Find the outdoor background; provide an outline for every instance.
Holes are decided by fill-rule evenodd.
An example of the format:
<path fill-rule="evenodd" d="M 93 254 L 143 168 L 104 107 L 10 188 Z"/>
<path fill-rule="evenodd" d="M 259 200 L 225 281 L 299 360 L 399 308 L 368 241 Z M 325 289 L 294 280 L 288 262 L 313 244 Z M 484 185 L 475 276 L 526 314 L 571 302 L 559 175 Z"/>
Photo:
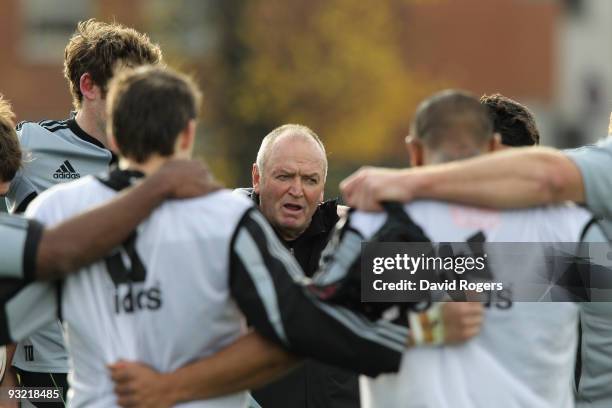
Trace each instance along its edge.
<path fill-rule="evenodd" d="M 498 92 L 523 102 L 536 113 L 544 144 L 562 147 L 578 146 L 606 135 L 609 113 L 612 109 L 612 1 L 600 0 L 163 0 L 0 0 L 0 92 L 12 101 L 19 120 L 64 119 L 72 108 L 67 85 L 62 75 L 63 50 L 78 20 L 94 17 L 104 21 L 116 21 L 145 32 L 162 46 L 167 64 L 194 74 L 206 95 L 196 153 L 210 164 L 218 178 L 230 187 L 250 185 L 250 171 L 260 140 L 271 130 L 282 123 L 303 123 L 319 133 L 328 149 L 330 164 L 327 197 L 338 195 L 337 182 L 363 164 L 402 166 L 408 165 L 403 144 L 416 104 L 432 92 L 449 87 L 466 89 L 478 95 Z"/>

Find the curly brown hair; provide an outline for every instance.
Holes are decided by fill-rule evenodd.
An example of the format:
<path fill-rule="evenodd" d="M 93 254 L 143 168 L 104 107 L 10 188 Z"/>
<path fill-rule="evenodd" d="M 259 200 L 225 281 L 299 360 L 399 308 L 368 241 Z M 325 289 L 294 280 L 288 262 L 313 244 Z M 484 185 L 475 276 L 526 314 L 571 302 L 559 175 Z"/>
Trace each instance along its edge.
<path fill-rule="evenodd" d="M 103 95 L 106 94 L 108 81 L 112 78 L 115 69 L 118 65 L 130 67 L 160 63 L 162 59 L 162 53 L 159 45 L 152 43 L 148 36 L 128 27 L 115 23 L 106 23 L 90 19 L 78 23 L 76 30 L 65 48 L 64 69 L 64 75 L 69 83 L 75 109 L 80 109 L 83 96 L 80 89 L 80 79 L 83 74 L 89 73 L 94 83 L 101 88 Z"/>
<path fill-rule="evenodd" d="M 516 101 L 497 93 L 492 95 L 484 95 L 480 98 L 480 102 L 488 107 L 490 116 L 494 123 L 494 131 L 501 135 L 503 144 L 509 146 L 523 146 L 538 145 L 540 140 L 540 135 L 536 125 L 535 119 L 532 113 L 527 107 Z"/>
<path fill-rule="evenodd" d="M 12 180 L 21 166 L 22 159 L 20 145 L 15 131 L 14 116 L 10 103 L 0 95 L 0 182 L 8 182 Z"/>

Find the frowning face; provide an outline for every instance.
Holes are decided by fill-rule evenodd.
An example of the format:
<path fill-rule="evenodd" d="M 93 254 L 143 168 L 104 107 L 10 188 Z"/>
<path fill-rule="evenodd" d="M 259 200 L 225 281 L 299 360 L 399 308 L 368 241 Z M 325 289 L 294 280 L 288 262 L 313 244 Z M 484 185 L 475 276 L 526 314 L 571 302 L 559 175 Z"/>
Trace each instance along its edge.
<path fill-rule="evenodd" d="M 299 135 L 287 134 L 276 139 L 269 152 L 261 170 L 254 164 L 253 175 L 253 183 L 254 191 L 259 194 L 260 208 L 263 214 L 284 239 L 289 240 L 296 239 L 309 225 L 318 205 L 323 199 L 325 179 L 325 156 L 319 145 L 312 139 Z"/>

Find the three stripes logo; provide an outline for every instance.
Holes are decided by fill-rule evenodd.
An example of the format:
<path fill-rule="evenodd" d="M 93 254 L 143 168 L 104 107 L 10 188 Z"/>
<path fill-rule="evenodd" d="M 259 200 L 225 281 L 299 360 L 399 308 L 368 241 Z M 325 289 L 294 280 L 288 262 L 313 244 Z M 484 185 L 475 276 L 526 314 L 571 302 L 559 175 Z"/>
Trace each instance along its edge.
<path fill-rule="evenodd" d="M 76 179 L 80 178 L 80 174 L 75 170 L 68 160 L 65 160 L 61 166 L 57 169 L 53 175 L 53 179 Z"/>

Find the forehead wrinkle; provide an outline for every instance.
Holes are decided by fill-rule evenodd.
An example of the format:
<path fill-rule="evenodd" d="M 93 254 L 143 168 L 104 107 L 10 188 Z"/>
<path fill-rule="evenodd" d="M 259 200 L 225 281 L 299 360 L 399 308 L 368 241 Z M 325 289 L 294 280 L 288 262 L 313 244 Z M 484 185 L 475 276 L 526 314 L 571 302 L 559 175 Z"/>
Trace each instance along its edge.
<path fill-rule="evenodd" d="M 270 171 L 271 174 L 283 173 L 287 173 L 292 175 L 299 174 L 300 176 L 315 177 L 322 177 L 324 170 L 323 168 L 316 169 L 312 170 L 309 168 L 304 169 L 299 166 L 294 165 L 286 163 L 283 163 L 271 166 Z M 312 167 L 321 163 L 316 163 L 312 161 L 306 164 Z"/>
<path fill-rule="evenodd" d="M 300 144 L 304 146 L 308 146 L 308 150 L 306 154 L 312 156 L 318 156 L 317 159 L 313 159 L 312 161 L 321 161 L 324 168 L 326 163 L 326 155 L 324 149 L 313 139 L 300 133 L 287 132 L 277 137 L 268 147 L 264 155 L 265 160 L 263 161 L 266 163 L 270 162 L 275 153 L 282 148 L 286 148 L 292 144 Z M 315 150 L 318 153 L 312 154 Z M 289 150 L 293 153 L 293 149 Z"/>
<path fill-rule="evenodd" d="M 313 154 L 315 150 L 308 150 L 299 154 L 292 149 L 286 154 L 279 150 L 291 148 L 288 146 L 280 146 L 275 143 L 266 159 L 264 171 L 271 173 L 282 171 L 293 172 L 300 172 L 301 175 L 307 172 L 319 175 L 322 177 L 325 172 L 325 160 L 317 154 Z M 309 144 L 310 147 L 317 148 L 311 144 Z"/>

